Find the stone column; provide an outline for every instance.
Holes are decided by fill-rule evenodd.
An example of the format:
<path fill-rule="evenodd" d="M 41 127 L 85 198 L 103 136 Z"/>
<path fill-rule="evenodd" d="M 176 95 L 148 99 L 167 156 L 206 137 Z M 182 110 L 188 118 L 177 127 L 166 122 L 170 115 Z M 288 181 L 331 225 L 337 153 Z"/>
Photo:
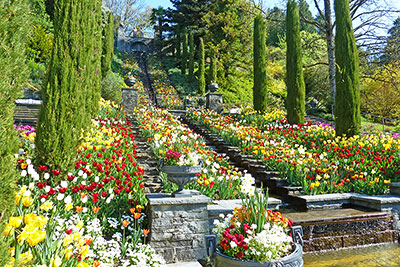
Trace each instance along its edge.
<path fill-rule="evenodd" d="M 205 240 L 205 236 L 209 231 L 207 204 L 212 200 L 204 195 L 196 195 L 186 198 L 176 198 L 172 197 L 168 194 L 157 193 L 147 195 L 148 203 L 148 210 L 150 225 L 150 245 L 159 253 L 163 256 L 167 263 L 178 262 L 188 262 L 206 258 Z"/>
<path fill-rule="evenodd" d="M 223 111 L 223 101 L 222 94 L 212 93 L 208 93 L 206 96 L 206 108 L 209 109 L 216 111 L 218 113 L 222 113 Z"/>
<path fill-rule="evenodd" d="M 122 88 L 122 100 L 121 105 L 123 105 L 128 119 L 132 117 L 133 115 L 133 110 L 138 104 L 138 93 L 137 89 L 127 88 Z"/>

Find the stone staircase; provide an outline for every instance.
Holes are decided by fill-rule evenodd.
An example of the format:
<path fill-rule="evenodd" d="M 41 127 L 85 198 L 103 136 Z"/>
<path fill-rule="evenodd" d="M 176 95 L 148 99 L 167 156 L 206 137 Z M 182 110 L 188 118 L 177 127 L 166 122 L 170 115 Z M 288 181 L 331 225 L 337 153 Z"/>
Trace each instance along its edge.
<path fill-rule="evenodd" d="M 157 168 L 158 164 L 158 160 L 155 157 L 151 148 L 147 144 L 146 140 L 142 136 L 139 127 L 132 121 L 130 121 L 132 125 L 131 129 L 132 129 L 133 133 L 135 136 L 135 141 L 137 153 L 137 158 L 136 156 L 137 164 L 145 171 L 143 176 L 145 188 L 145 193 L 157 193 L 162 192 L 162 181 Z"/>

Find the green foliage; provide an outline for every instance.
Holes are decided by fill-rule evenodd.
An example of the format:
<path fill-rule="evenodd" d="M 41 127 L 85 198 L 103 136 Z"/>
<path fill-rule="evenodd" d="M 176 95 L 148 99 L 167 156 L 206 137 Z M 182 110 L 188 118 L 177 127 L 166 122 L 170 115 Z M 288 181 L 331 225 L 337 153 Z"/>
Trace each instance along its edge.
<path fill-rule="evenodd" d="M 53 38 L 54 38 L 53 34 L 48 32 L 42 25 L 38 25 L 31 28 L 33 29 L 28 41 L 27 46 L 28 53 L 30 58 L 34 58 L 37 62 L 46 63 L 50 60 L 52 50 L 53 42 Z"/>
<path fill-rule="evenodd" d="M 376 70 L 374 74 L 368 78 L 364 78 L 361 88 L 361 107 L 363 111 L 387 118 L 398 118 L 400 115 L 400 64 L 388 64 L 380 69 Z"/>
<path fill-rule="evenodd" d="M 195 49 L 194 38 L 192 29 L 190 29 L 189 34 L 189 57 L 188 68 L 189 72 L 188 76 L 189 82 L 193 82 L 194 78 L 194 65 Z"/>
<path fill-rule="evenodd" d="M 177 26 L 175 36 L 176 41 L 175 39 L 176 56 L 176 59 L 179 61 L 181 58 L 181 32 L 179 26 Z"/>
<path fill-rule="evenodd" d="M 203 16 L 205 16 L 210 9 L 210 0 L 171 0 L 171 2 L 174 7 L 174 9 L 169 12 L 169 20 L 183 27 L 192 27 L 197 30 L 202 31 L 205 26 L 202 20 Z"/>
<path fill-rule="evenodd" d="M 248 0 L 216 0 L 210 2 L 210 11 L 203 17 L 204 27 L 206 29 L 204 38 L 207 49 L 215 48 L 216 61 L 217 79 L 219 87 L 219 92 L 226 97 L 232 97 L 229 99 L 224 97 L 224 103 L 232 103 L 232 101 L 239 101 L 235 94 L 243 94 L 247 98 L 252 95 L 252 88 L 251 84 L 252 80 L 252 45 L 253 15 L 258 13 L 254 6 Z"/>
<path fill-rule="evenodd" d="M 268 84 L 267 80 L 266 63 L 266 23 L 263 17 L 260 15 L 255 18 L 254 23 L 254 78 L 253 97 L 253 101 L 254 109 L 262 112 L 266 110 L 267 106 L 267 90 Z"/>
<path fill-rule="evenodd" d="M 212 47 L 210 49 L 210 62 L 209 79 L 209 84 L 214 83 L 212 82 L 217 82 L 217 61 L 215 49 L 216 48 Z"/>
<path fill-rule="evenodd" d="M 300 25 L 299 8 L 294 0 L 288 0 L 287 5 L 286 32 L 287 52 L 286 71 L 287 76 L 286 80 L 287 86 L 287 100 L 286 104 L 287 110 L 287 119 L 290 124 L 303 124 L 305 121 L 305 87 L 303 75 L 302 55 L 300 31 Z"/>
<path fill-rule="evenodd" d="M 182 74 L 186 74 L 187 65 L 188 55 L 188 38 L 187 31 L 185 28 L 183 32 L 182 49 L 181 67 L 181 72 Z"/>
<path fill-rule="evenodd" d="M 53 28 L 53 24 L 49 14 L 47 12 L 47 5 L 45 0 L 28 0 L 29 6 L 30 11 L 31 10 L 32 14 L 31 19 L 32 23 L 35 27 L 39 26 L 48 31 L 52 32 Z"/>
<path fill-rule="evenodd" d="M 103 21 L 102 44 L 102 48 L 101 69 L 103 79 L 105 78 L 110 70 L 113 56 L 114 42 L 114 22 L 113 13 L 110 11 L 107 12 L 103 11 L 102 13 Z"/>
<path fill-rule="evenodd" d="M 42 88 L 45 78 L 46 70 L 46 66 L 42 63 L 38 62 L 40 63 L 35 62 L 33 59 L 29 59 L 27 63 L 28 68 L 30 72 L 29 79 L 30 77 L 30 86 L 32 86 L 39 90 L 40 89 Z"/>
<path fill-rule="evenodd" d="M 299 11 L 300 17 L 305 19 L 306 20 L 310 21 L 314 21 L 314 19 L 309 7 L 308 2 L 307 4 L 306 0 L 300 0 L 298 1 Z M 317 33 L 316 27 L 314 25 L 304 21 L 300 21 L 300 31 L 304 31 L 310 33 Z"/>
<path fill-rule="evenodd" d="M 335 0 L 334 5 L 336 17 L 335 57 L 336 59 L 336 85 L 335 108 L 335 124 L 336 134 L 339 135 L 345 134 L 348 136 L 359 135 L 361 126 L 360 105 L 359 72 L 359 62 L 356 44 L 351 20 L 348 0 Z"/>
<path fill-rule="evenodd" d="M 168 77 L 170 78 L 171 82 L 175 88 L 179 93 L 179 94 L 188 95 L 192 95 L 196 94 L 198 90 L 197 85 L 195 82 L 189 82 L 187 77 L 186 75 L 181 73 L 181 70 L 176 67 L 177 63 L 175 58 L 166 56 L 162 58 L 161 59 L 162 64 L 165 69 L 166 69 L 168 73 Z"/>
<path fill-rule="evenodd" d="M 113 101 L 117 103 L 121 103 L 122 97 L 122 93 L 121 88 L 124 87 L 124 83 L 122 78 L 119 74 L 109 71 L 102 81 L 101 94 L 102 98 L 106 100 L 110 100 Z"/>
<path fill-rule="evenodd" d="M 281 38 L 285 35 L 285 23 L 282 21 L 285 21 L 285 13 L 280 9 L 277 7 L 275 7 L 270 10 L 268 10 L 268 14 L 267 14 L 271 19 L 271 21 L 268 26 L 268 30 L 267 39 L 266 38 L 267 45 L 274 46 L 278 46 L 279 43 Z"/>
<path fill-rule="evenodd" d="M 48 78 L 42 92 L 43 103 L 39 112 L 37 129 L 36 152 L 38 165 L 46 164 L 52 169 L 67 169 L 72 165 L 76 149 L 80 139 L 81 131 L 88 126 L 94 110 L 97 106 L 100 94 L 101 60 L 101 1 L 94 0 L 78 2 L 79 1 L 60 0 L 55 3 L 54 32 L 55 32 L 53 54 L 50 62 Z M 83 23 L 84 27 L 80 27 Z"/>
<path fill-rule="evenodd" d="M 15 160 L 14 155 L 18 149 L 18 138 L 13 126 L 13 118 L 15 110 L 15 106 L 14 101 L 21 96 L 22 90 L 28 76 L 27 67 L 25 63 L 26 47 L 26 43 L 30 21 L 27 10 L 28 6 L 26 0 L 2 0 L 0 4 L 0 103 L 1 107 L 0 112 L 0 208 L 1 213 L 0 220 L 0 232 L 2 233 L 9 216 L 13 211 L 14 193 L 16 178 L 18 174 L 15 167 Z M 0 236 L 0 266 L 4 266 L 9 262 L 10 256 L 8 252 L 9 244 Z"/>
<path fill-rule="evenodd" d="M 83 16 L 83 25 L 87 26 L 82 28 L 82 35 L 84 42 L 88 49 L 85 53 L 80 53 L 79 55 L 82 60 L 87 60 L 85 66 L 87 70 L 85 73 L 86 77 L 82 80 L 84 89 L 87 93 L 86 100 L 86 108 L 89 115 L 87 118 L 88 121 L 97 114 L 99 101 L 101 96 L 101 82 L 102 78 L 101 73 L 102 47 L 102 14 L 101 10 L 102 4 L 102 0 L 92 0 L 81 2 L 82 10 L 87 10 Z"/>
<path fill-rule="evenodd" d="M 398 17 L 394 22 L 392 27 L 389 29 L 388 33 L 386 48 L 385 46 L 383 57 L 382 55 L 381 61 L 386 64 L 390 63 L 399 62 L 400 62 L 400 17 Z"/>
<path fill-rule="evenodd" d="M 198 94 L 200 95 L 204 95 L 205 93 L 205 85 L 206 87 L 205 80 L 205 54 L 203 38 L 200 37 L 199 44 L 199 68 L 198 87 L 199 87 Z"/>
<path fill-rule="evenodd" d="M 112 72 L 117 73 L 122 76 L 124 75 L 123 67 L 122 55 L 121 53 L 117 51 L 118 52 L 114 53 L 112 60 L 111 67 Z"/>

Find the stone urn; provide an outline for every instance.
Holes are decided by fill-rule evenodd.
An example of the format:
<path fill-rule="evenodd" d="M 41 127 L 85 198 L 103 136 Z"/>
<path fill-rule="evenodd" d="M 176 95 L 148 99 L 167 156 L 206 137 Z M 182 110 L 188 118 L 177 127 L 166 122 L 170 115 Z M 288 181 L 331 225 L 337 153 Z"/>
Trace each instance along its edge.
<path fill-rule="evenodd" d="M 136 79 L 134 78 L 128 78 L 124 80 L 125 84 L 129 87 L 131 87 L 135 85 L 136 83 Z"/>
<path fill-rule="evenodd" d="M 191 191 L 183 189 L 185 185 L 196 180 L 196 174 L 201 172 L 201 167 L 200 165 L 196 166 L 187 166 L 169 165 L 165 165 L 160 168 L 164 172 L 168 175 L 168 180 L 178 185 L 179 189 L 171 194 L 174 197 L 190 197 L 192 196 Z"/>
<path fill-rule="evenodd" d="M 220 252 L 217 248 L 217 240 L 215 235 L 206 235 L 206 242 L 207 252 L 214 264 L 215 267 L 230 267 L 234 266 L 243 267 L 273 267 L 278 266 L 303 267 L 304 265 L 302 256 L 303 252 L 303 242 L 302 237 L 303 233 L 301 225 L 292 227 L 292 231 L 294 242 L 292 246 L 292 252 L 288 255 L 279 259 L 274 260 L 262 263 L 254 261 L 236 259 L 225 255 Z"/>
<path fill-rule="evenodd" d="M 209 91 L 212 93 L 216 92 L 217 91 L 219 87 L 217 83 L 211 83 L 208 87 Z"/>

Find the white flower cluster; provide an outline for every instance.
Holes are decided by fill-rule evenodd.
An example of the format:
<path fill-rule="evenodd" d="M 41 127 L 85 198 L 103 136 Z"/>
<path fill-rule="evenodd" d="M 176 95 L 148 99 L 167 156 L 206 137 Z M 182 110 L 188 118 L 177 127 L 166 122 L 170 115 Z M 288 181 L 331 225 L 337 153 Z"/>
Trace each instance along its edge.
<path fill-rule="evenodd" d="M 245 242 L 249 245 L 249 250 L 245 252 L 258 261 L 262 262 L 271 261 L 269 260 L 280 258 L 291 250 L 292 237 L 288 235 L 283 227 L 277 224 L 267 223 L 262 231 L 254 236 L 250 236 Z"/>
<path fill-rule="evenodd" d="M 192 153 L 184 154 L 180 157 L 180 159 L 177 164 L 180 166 L 195 166 L 199 164 L 201 160 L 201 157 L 199 153 L 195 152 L 190 152 Z"/>
<path fill-rule="evenodd" d="M 250 175 L 252 174 L 247 173 L 240 179 L 242 179 L 242 183 L 240 187 L 241 188 L 241 192 L 247 195 L 253 196 L 255 191 L 255 185 L 254 187 L 255 179 Z"/>
<path fill-rule="evenodd" d="M 94 259 L 95 257 L 100 263 L 101 261 L 101 266 L 108 267 L 113 267 L 115 264 L 121 257 L 121 248 L 120 244 L 117 240 L 113 239 L 109 240 L 104 239 L 102 236 L 98 236 L 93 243 L 93 248 L 94 254 L 89 256 Z"/>
<path fill-rule="evenodd" d="M 165 262 L 161 255 L 156 254 L 155 250 L 149 245 L 139 244 L 138 243 L 135 250 L 132 245 L 128 249 L 127 255 L 128 259 L 124 260 L 121 261 L 121 266 L 124 267 L 133 266 L 154 267 L 158 267 L 162 266 L 166 263 Z"/>

